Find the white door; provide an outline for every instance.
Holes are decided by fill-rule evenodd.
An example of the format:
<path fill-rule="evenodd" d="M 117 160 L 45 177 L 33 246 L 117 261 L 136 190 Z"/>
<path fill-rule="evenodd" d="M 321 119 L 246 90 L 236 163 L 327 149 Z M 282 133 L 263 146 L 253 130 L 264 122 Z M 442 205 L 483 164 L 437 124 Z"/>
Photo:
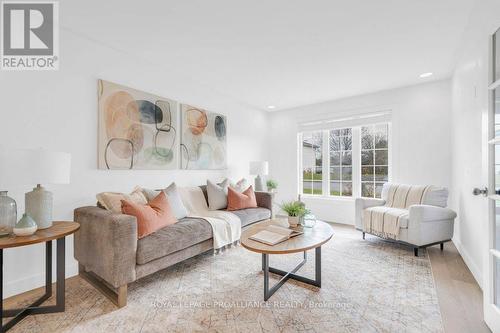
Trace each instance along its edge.
<path fill-rule="evenodd" d="M 485 266 L 485 270 L 484 303 L 484 311 L 485 321 L 493 332 L 500 332 L 500 29 L 493 35 L 490 51 L 491 56 L 490 67 L 489 104 L 489 115 L 488 119 L 490 144 L 489 155 L 489 175 L 488 179 L 489 187 L 489 226 L 488 230 L 489 240 L 489 250 L 487 263 Z"/>

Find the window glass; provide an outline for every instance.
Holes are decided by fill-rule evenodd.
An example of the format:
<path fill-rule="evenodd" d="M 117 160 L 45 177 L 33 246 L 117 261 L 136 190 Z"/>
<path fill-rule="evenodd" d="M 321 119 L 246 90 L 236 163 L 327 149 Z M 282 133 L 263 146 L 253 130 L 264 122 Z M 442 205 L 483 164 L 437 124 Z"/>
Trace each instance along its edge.
<path fill-rule="evenodd" d="M 388 124 L 378 124 L 380 125 L 363 126 L 361 130 L 361 195 L 364 197 L 375 197 L 380 198 L 382 190 L 383 183 L 388 181 L 389 177 L 388 133 Z"/>
<path fill-rule="evenodd" d="M 322 131 L 316 132 L 308 132 L 302 134 L 302 176 L 303 194 L 322 195 L 322 165 L 323 161 L 322 156 L 323 146 Z"/>
<path fill-rule="evenodd" d="M 352 128 L 345 128 L 343 129 L 337 129 L 329 131 L 329 145 L 330 167 L 330 181 L 329 185 L 330 189 L 330 195 L 335 196 L 352 196 Z"/>
<path fill-rule="evenodd" d="M 302 133 L 301 138 L 302 161 L 301 170 L 303 194 L 314 195 L 347 196 L 353 196 L 353 188 L 358 189 L 363 197 L 381 197 L 383 184 L 389 181 L 389 124 L 377 124 L 355 128 L 341 128 L 308 132 Z M 499 184 L 498 188 L 500 191 L 500 162 L 496 162 L 498 166 Z M 497 122 L 500 129 L 500 111 Z M 323 171 L 323 162 L 329 167 Z M 356 150 L 353 152 L 353 139 L 355 143 Z M 353 166 L 353 156 L 355 161 L 359 164 Z M 327 161 L 323 161 L 323 156 L 327 157 Z M 328 189 L 325 193 L 322 189 Z"/>

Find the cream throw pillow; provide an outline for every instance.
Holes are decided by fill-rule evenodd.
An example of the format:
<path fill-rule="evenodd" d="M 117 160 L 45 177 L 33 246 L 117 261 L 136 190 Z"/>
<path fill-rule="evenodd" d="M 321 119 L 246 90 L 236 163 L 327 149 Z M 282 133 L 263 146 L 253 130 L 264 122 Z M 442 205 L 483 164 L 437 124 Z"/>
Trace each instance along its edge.
<path fill-rule="evenodd" d="M 147 205 L 147 200 L 142 191 L 141 187 L 137 187 L 129 194 L 110 192 L 103 192 L 96 195 L 96 197 L 99 202 L 104 208 L 113 212 L 121 214 L 122 213 L 121 204 L 121 200 L 126 200 L 138 204 Z"/>

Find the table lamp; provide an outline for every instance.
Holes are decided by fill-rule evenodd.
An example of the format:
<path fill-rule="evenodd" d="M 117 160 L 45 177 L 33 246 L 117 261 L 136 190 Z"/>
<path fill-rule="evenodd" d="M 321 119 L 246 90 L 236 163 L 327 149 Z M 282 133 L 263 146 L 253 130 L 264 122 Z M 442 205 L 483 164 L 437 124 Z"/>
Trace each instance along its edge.
<path fill-rule="evenodd" d="M 30 163 L 31 175 L 30 177 L 37 186 L 32 191 L 25 194 L 25 199 L 26 213 L 34 219 L 38 226 L 38 229 L 44 229 L 52 226 L 52 217 L 53 197 L 52 193 L 46 190 L 41 184 L 69 184 L 70 180 L 71 166 L 71 154 L 62 152 L 53 152 L 41 149 L 30 150 Z"/>
<path fill-rule="evenodd" d="M 251 161 L 250 164 L 250 174 L 252 175 L 256 175 L 255 182 L 255 191 L 265 191 L 265 181 L 263 176 L 269 175 L 268 174 L 268 162 L 266 161 Z"/>
<path fill-rule="evenodd" d="M 0 147 L 0 237 L 8 236 L 12 232 L 13 228 L 17 221 L 17 205 L 15 200 L 8 196 L 7 190 L 17 186 L 31 183 L 28 160 L 29 162 L 29 154 L 27 150 L 22 150 L 6 149 Z"/>

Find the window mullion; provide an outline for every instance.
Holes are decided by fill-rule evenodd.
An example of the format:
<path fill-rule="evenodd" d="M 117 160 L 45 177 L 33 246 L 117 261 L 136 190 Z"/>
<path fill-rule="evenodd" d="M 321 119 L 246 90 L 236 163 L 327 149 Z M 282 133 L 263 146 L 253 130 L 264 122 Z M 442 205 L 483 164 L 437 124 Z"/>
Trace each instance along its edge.
<path fill-rule="evenodd" d="M 323 144 L 322 151 L 322 155 L 323 159 L 322 164 L 322 191 L 325 196 L 329 195 L 330 191 L 329 192 L 330 180 L 329 182 L 330 174 L 330 156 L 329 133 L 328 129 L 322 132 L 322 140 Z"/>
<path fill-rule="evenodd" d="M 351 152 L 352 160 L 352 195 L 355 197 L 361 197 L 361 132 L 360 127 L 356 127 L 352 129 L 352 154 Z"/>

